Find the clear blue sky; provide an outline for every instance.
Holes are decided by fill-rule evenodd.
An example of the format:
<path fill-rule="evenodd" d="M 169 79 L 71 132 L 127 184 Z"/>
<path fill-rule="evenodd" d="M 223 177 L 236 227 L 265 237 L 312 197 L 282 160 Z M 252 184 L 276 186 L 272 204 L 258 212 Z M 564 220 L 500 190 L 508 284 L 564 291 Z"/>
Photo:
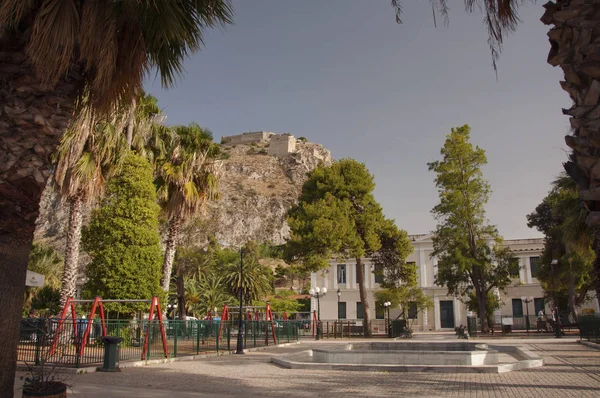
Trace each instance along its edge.
<path fill-rule="evenodd" d="M 429 1 L 405 0 L 404 24 L 397 26 L 389 0 L 234 0 L 235 25 L 208 32 L 205 49 L 185 62 L 186 72 L 176 87 L 166 91 L 152 78 L 145 86 L 157 97 L 171 124 L 185 124 L 195 121 L 211 129 L 216 137 L 250 131 L 288 132 L 322 144 L 337 158 L 351 157 L 365 163 L 375 177 L 377 187 L 375 193 L 387 216 L 395 218 L 399 227 L 411 233 L 427 233 L 436 226 L 429 212 L 437 201 L 437 192 L 426 163 L 439 157 L 439 151 L 451 127 L 467 124 L 472 126 L 472 141 L 486 150 L 489 163 L 483 171 L 494 189 L 487 210 L 489 219 L 507 239 L 541 236 L 538 232 L 527 228 L 525 215 L 532 211 L 548 191 L 550 181 L 562 168 L 561 163 L 566 160 L 564 137 L 568 132 L 568 119 L 561 114 L 561 107 L 570 107 L 569 96 L 560 89 L 561 71 L 546 64 L 549 45 L 546 34 L 548 30 L 539 20 L 543 12 L 541 4 L 526 4 L 521 11 L 522 23 L 516 33 L 507 37 L 499 64 L 498 81 L 493 70 L 481 14 L 464 14 L 462 0 L 453 0 L 449 27 L 434 27 Z"/>

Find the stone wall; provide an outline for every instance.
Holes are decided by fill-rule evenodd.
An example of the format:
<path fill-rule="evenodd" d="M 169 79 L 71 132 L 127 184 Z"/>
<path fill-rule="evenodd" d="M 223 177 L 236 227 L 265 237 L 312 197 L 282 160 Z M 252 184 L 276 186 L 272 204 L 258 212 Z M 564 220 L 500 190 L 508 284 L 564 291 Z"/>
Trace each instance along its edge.
<path fill-rule="evenodd" d="M 271 136 L 270 141 L 269 147 L 268 154 L 272 156 L 285 156 L 291 153 L 296 152 L 296 140 L 294 136 L 290 134 L 279 134 Z"/>
<path fill-rule="evenodd" d="M 268 141 L 270 137 L 275 134 L 271 132 L 261 131 L 258 132 L 249 132 L 237 135 L 227 136 L 222 136 L 222 144 L 234 145 L 241 144 L 247 144 L 255 142 L 264 142 Z"/>

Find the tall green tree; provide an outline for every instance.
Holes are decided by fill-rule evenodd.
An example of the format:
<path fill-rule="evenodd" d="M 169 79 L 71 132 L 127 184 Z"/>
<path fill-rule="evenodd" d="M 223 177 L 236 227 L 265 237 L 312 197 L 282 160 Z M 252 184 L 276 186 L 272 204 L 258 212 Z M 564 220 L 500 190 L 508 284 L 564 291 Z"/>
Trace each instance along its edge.
<path fill-rule="evenodd" d="M 163 265 L 162 287 L 165 292 L 169 290 L 174 259 L 183 223 L 186 219 L 195 215 L 202 211 L 206 202 L 218 198 L 218 163 L 219 146 L 212 142 L 212 133 L 193 123 L 188 126 L 177 126 L 173 128 L 174 134 L 174 140 L 167 144 L 167 154 L 164 161 L 160 163 L 157 180 L 159 200 L 163 205 L 168 218 L 168 234 Z"/>
<path fill-rule="evenodd" d="M 382 235 L 388 234 L 398 238 L 401 247 L 407 234 L 391 230 L 395 227 L 391 221 L 385 219 L 381 207 L 375 200 L 372 192 L 375 186 L 373 177 L 363 164 L 351 159 L 343 159 L 328 167 L 321 166 L 312 171 L 303 186 L 299 201 L 288 213 L 287 221 L 291 229 L 289 238 L 286 244 L 286 257 L 289 262 L 301 261 L 313 272 L 327 268 L 331 259 L 335 257 L 356 259 L 356 271 L 365 325 L 370 325 L 369 303 L 366 295 L 364 256 L 376 253 L 382 246 Z M 405 252 L 391 244 L 390 248 L 400 250 L 408 255 L 410 251 Z M 367 327 L 364 332 L 369 335 L 371 331 Z"/>
<path fill-rule="evenodd" d="M 119 171 L 109 183 L 100 208 L 94 211 L 89 226 L 83 230 L 83 247 L 93 259 L 85 271 L 88 280 L 84 287 L 84 294 L 89 297 L 100 296 L 106 299 L 149 299 L 153 296 L 164 298 L 160 285 L 160 268 L 162 255 L 158 227 L 158 219 L 159 207 L 156 203 L 156 192 L 153 183 L 153 171 L 147 160 L 130 152 L 125 158 Z M 121 314 L 125 314 L 147 309 L 147 305 L 142 303 L 109 303 L 106 308 Z"/>
<path fill-rule="evenodd" d="M 579 197 L 579 190 L 575 182 L 563 172 L 553 181 L 551 190 L 531 214 L 527 215 L 528 227 L 537 229 L 545 235 L 545 246 L 541 258 L 538 277 L 547 296 L 552 301 L 556 295 L 558 308 L 567 308 L 574 318 L 576 315 L 576 308 L 587 300 L 588 292 L 597 287 L 597 280 L 598 276 L 593 267 L 595 255 L 592 249 L 593 239 L 593 229 L 586 224 L 587 211 Z M 552 260 L 557 260 L 557 264 L 551 265 Z"/>
<path fill-rule="evenodd" d="M 487 223 L 484 206 L 488 201 L 490 193 L 490 185 L 483 177 L 481 167 L 487 163 L 484 150 L 470 144 L 470 127 L 466 125 L 451 130 L 441 150 L 442 160 L 428 163 L 429 170 L 436 173 L 435 183 L 438 190 L 440 201 L 431 211 L 438 223 L 433 240 L 434 249 L 432 256 L 438 256 L 438 271 L 436 283 L 447 287 L 449 292 L 464 300 L 474 290 L 483 333 L 488 332 L 487 302 L 488 293 L 497 288 L 504 290 L 511 282 L 511 276 L 518 272 L 517 262 L 506 248 L 501 247 L 502 240 L 495 227 Z"/>
<path fill-rule="evenodd" d="M 151 70 L 157 71 L 164 86 L 171 86 L 183 69 L 183 59 L 203 46 L 204 33 L 208 28 L 231 23 L 232 13 L 229 0 L 164 0 L 148 1 L 126 0 L 1 0 L 0 5 L 0 49 L 3 68 L 0 88 L 4 94 L 0 100 L 0 141 L 0 187 L 0 272 L 3 276 L 0 281 L 0 301 L 5 309 L 0 324 L 5 336 L 0 343 L 0 396 L 13 397 L 20 310 L 23 298 L 25 272 L 39 208 L 40 197 L 50 173 L 52 155 L 59 143 L 62 131 L 77 112 L 73 110 L 78 93 L 84 93 L 97 109 L 106 110 L 119 100 L 128 102 Z"/>

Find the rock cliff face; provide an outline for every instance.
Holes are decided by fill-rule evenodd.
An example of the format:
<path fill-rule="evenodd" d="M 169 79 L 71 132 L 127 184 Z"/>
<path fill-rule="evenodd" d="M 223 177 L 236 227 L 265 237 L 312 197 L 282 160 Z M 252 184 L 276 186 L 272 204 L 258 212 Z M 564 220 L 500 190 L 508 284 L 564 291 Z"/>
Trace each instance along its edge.
<path fill-rule="evenodd" d="M 286 212 L 296 201 L 308 173 L 322 162 L 327 165 L 332 163 L 330 152 L 319 144 L 298 141 L 296 152 L 282 157 L 267 156 L 268 143 L 259 143 L 222 147 L 230 157 L 223 161 L 220 182 L 221 199 L 207 205 L 206 214 L 194 220 L 183 230 L 182 244 L 203 245 L 209 233 L 221 240 L 234 245 L 244 244 L 249 240 L 282 244 L 290 232 L 285 220 Z M 42 240 L 56 248 L 60 254 L 64 252 L 65 236 L 68 220 L 67 204 L 61 204 L 53 185 L 50 182 L 42 197 L 36 231 L 36 240 Z"/>
<path fill-rule="evenodd" d="M 283 157 L 267 156 L 268 143 L 259 143 L 247 145 L 227 146 L 223 147 L 230 157 L 224 161 L 220 183 L 221 199 L 209 204 L 207 211 L 201 222 L 194 223 L 187 229 L 183 238 L 195 244 L 202 244 L 208 234 L 213 234 L 220 240 L 235 245 L 241 245 L 250 240 L 282 244 L 289 233 L 289 228 L 285 222 L 285 217 L 288 210 L 297 200 L 308 173 L 321 163 L 328 165 L 332 162 L 330 152 L 319 144 L 298 142 L 296 152 Z"/>

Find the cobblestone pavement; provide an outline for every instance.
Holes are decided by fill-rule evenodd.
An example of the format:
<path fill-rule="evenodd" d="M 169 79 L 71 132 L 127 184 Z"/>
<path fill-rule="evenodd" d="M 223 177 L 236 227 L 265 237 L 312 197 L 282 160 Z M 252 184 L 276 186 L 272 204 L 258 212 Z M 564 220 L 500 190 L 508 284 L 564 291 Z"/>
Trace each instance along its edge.
<path fill-rule="evenodd" d="M 574 339 L 531 339 L 527 340 L 515 340 L 489 341 L 490 345 L 516 344 L 531 350 L 544 358 L 545 367 L 499 374 L 359 372 L 304 370 L 291 370 L 278 367 L 269 362 L 272 356 L 304 350 L 311 347 L 329 345 L 332 341 L 304 343 L 300 345 L 247 353 L 244 357 L 235 355 L 135 368 L 126 368 L 120 373 L 95 373 L 72 376 L 70 381 L 74 386 L 74 397 L 185 397 L 208 396 L 325 396 L 367 396 L 372 397 L 395 396 L 446 397 L 540 397 L 544 398 L 561 397 L 600 397 L 600 351 L 577 343 Z"/>

